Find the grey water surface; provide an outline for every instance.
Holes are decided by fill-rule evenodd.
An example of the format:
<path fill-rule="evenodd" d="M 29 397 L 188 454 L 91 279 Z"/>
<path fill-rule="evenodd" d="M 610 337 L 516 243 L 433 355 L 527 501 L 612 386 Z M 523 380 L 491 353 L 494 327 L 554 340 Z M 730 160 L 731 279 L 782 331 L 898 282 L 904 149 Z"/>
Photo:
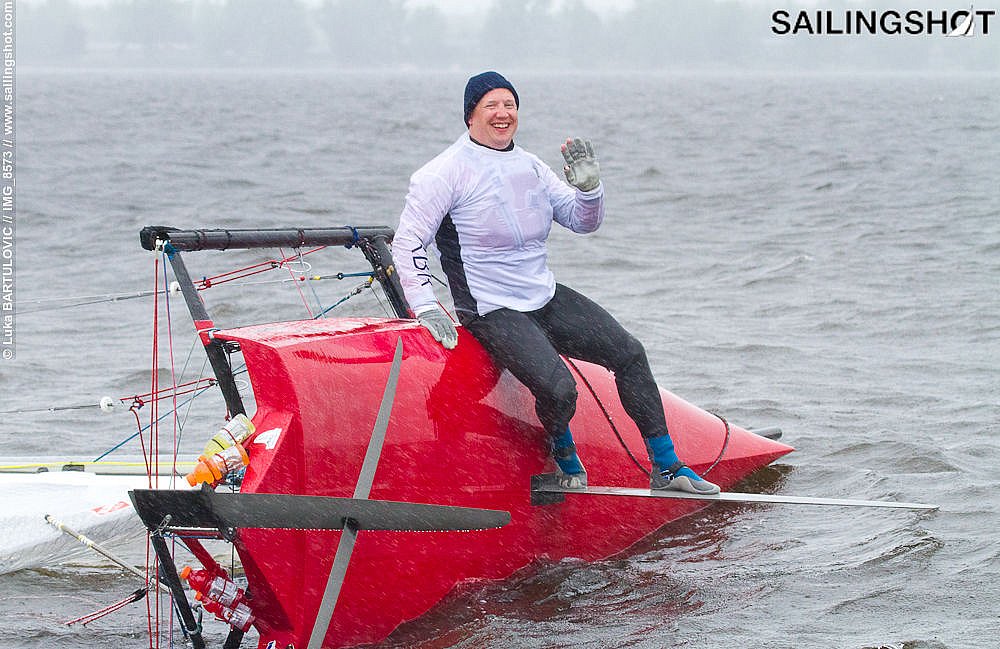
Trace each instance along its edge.
<path fill-rule="evenodd" d="M 558 168 L 566 136 L 589 136 L 599 154 L 607 195 L 607 220 L 593 236 L 553 232 L 549 259 L 558 279 L 598 300 L 644 341 L 660 385 L 745 427 L 780 426 L 797 451 L 754 478 L 747 487 L 814 496 L 932 502 L 941 506 L 933 513 L 791 506 L 715 506 L 671 525 L 621 556 L 591 564 L 571 561 L 539 565 L 508 581 L 469 585 L 383 644 L 388 647 L 950 648 L 996 648 L 1000 634 L 1000 152 L 1000 77 L 970 75 L 572 75 L 508 72 L 521 97 L 519 143 Z M 0 455 L 96 455 L 137 431 L 127 407 L 104 415 L 97 401 L 149 391 L 151 370 L 152 298 L 109 298 L 153 289 L 156 256 L 138 248 L 138 230 L 150 223 L 190 228 L 396 224 L 410 173 L 460 135 L 462 74 L 427 73 L 25 72 L 18 78 L 17 357 L 0 365 Z M 0 575 L 0 637 L 8 647 L 147 647 L 145 604 L 135 604 L 85 627 L 62 624 L 125 597 L 137 584 L 108 567 L 72 564 Z M 222 325 L 304 316 L 301 298 L 279 277 L 262 274 L 205 293 L 213 317 Z M 185 412 L 181 452 L 193 457 L 221 420 L 220 400 L 208 395 Z M 175 372 L 206 373 L 184 306 L 174 300 L 170 315 Z M 198 277 L 259 262 L 261 255 L 205 253 L 187 260 Z M 384 313 L 368 292 L 345 303 L 343 313 Z M 315 289 L 328 305 L 359 283 L 350 279 Z M 365 270 L 363 259 L 346 252 L 321 272 Z M 160 320 L 160 381 L 170 380 L 166 322 Z M 214 644 L 221 644 L 224 628 L 208 626 Z M 142 452 L 134 439 L 122 451 Z"/>

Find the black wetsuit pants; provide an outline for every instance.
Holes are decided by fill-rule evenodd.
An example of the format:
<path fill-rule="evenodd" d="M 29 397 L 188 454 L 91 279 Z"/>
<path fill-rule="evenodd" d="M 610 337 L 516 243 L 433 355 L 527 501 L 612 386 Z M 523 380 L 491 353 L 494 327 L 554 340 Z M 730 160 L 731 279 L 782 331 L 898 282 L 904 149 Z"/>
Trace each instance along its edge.
<path fill-rule="evenodd" d="M 576 381 L 559 354 L 601 365 L 614 372 L 621 403 L 644 437 L 657 437 L 667 433 L 662 401 L 642 344 L 628 332 L 601 306 L 570 288 L 557 283 L 554 297 L 543 307 L 529 313 L 502 308 L 481 316 L 459 311 L 459 318 L 463 325 L 486 349 L 498 366 L 507 369 L 529 389 L 536 399 L 536 412 L 545 430 L 553 437 L 561 435 L 566 429 L 575 411 L 577 395 Z"/>

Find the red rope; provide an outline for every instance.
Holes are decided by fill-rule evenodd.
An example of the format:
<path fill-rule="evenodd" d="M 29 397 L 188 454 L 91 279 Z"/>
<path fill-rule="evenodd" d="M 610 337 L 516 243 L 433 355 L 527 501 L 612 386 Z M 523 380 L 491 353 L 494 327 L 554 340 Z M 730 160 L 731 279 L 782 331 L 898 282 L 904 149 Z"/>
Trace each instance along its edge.
<path fill-rule="evenodd" d="M 171 384 L 173 388 L 171 391 L 172 405 L 171 410 L 173 423 L 171 445 L 172 451 L 171 455 L 172 459 L 172 479 L 176 472 L 177 464 L 178 434 L 178 428 L 177 379 L 174 354 L 173 339 L 173 331 L 170 304 L 170 296 L 169 292 L 165 292 L 164 297 L 165 306 L 168 347 L 168 352 L 171 375 Z M 164 283 L 167 282 L 166 272 L 164 275 Z"/>
<path fill-rule="evenodd" d="M 68 626 L 78 623 L 82 623 L 85 626 L 90 623 L 123 608 L 129 604 L 137 601 L 146 596 L 147 591 L 144 587 L 132 593 L 130 596 L 92 613 L 80 617 L 64 623 Z"/>
<path fill-rule="evenodd" d="M 251 276 L 285 266 L 287 262 L 299 259 L 303 256 L 322 250 L 326 247 L 322 246 L 286 258 L 282 252 L 283 257 L 279 260 L 272 259 L 210 277 L 204 277 L 196 286 L 198 290 L 204 290 L 213 286 Z"/>
<path fill-rule="evenodd" d="M 152 564 L 155 576 L 157 586 L 152 605 L 155 610 L 154 616 L 150 610 L 149 598 L 147 598 L 147 623 L 150 640 L 150 648 L 156 647 L 157 649 L 160 645 L 160 631 L 159 627 L 160 619 L 159 613 L 160 609 L 159 586 L 159 565 L 158 558 L 154 556 Z M 155 645 L 153 639 L 155 636 Z"/>
<path fill-rule="evenodd" d="M 149 461 L 146 450 L 145 441 L 142 434 L 142 427 L 140 419 L 139 420 L 138 410 L 143 405 L 138 402 L 132 405 L 129 410 L 132 413 L 136 420 L 137 432 L 139 438 L 142 455 L 147 471 L 147 475 L 151 475 L 151 468 L 149 464 Z"/>
<path fill-rule="evenodd" d="M 151 383 L 150 393 L 155 395 L 158 391 L 158 292 L 154 297 L 153 311 L 152 356 Z M 158 590 L 157 588 L 156 605 L 156 615 L 154 616 L 149 598 L 147 598 L 147 628 L 150 645 L 150 649 L 154 648 L 154 618 L 155 616 L 155 645 L 159 647 L 159 625 Z M 154 400 L 150 412 L 150 457 L 146 459 L 148 483 L 152 489 L 152 472 L 151 468 L 156 426 L 157 417 L 155 413 L 158 401 Z M 154 262 L 154 289 L 158 287 L 158 281 L 159 257 Z M 147 584 L 149 580 L 150 559 L 148 533 L 147 534 Z M 158 573 L 156 561 L 152 560 L 152 566 L 155 578 L 158 582 Z"/>
<path fill-rule="evenodd" d="M 213 377 L 204 377 L 202 378 L 175 385 L 170 388 L 165 389 L 155 392 L 150 392 L 123 397 L 119 399 L 122 403 L 137 403 L 141 407 L 148 400 L 156 400 L 169 398 L 186 394 L 197 391 L 205 387 L 210 387 L 216 384 L 217 380 Z M 180 390 L 180 388 L 190 388 L 185 390 Z"/>
<path fill-rule="evenodd" d="M 159 392 L 158 383 L 158 360 L 159 294 L 154 294 L 152 323 L 153 327 L 152 336 L 150 394 L 155 394 Z M 150 409 L 149 431 L 150 435 L 149 456 L 147 460 L 148 474 L 148 488 L 153 488 L 153 473 L 152 468 L 153 458 L 158 455 L 157 413 L 158 409 L 156 400 L 154 400 Z M 154 262 L 154 288 L 158 286 L 159 278 L 159 257 Z"/>

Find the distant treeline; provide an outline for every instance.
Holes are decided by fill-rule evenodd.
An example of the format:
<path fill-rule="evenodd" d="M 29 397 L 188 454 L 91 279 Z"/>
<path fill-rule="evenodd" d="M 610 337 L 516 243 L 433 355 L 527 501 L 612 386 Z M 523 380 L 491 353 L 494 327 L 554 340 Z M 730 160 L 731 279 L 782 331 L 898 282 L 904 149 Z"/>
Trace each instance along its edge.
<path fill-rule="evenodd" d="M 71 0 L 48 0 L 38 4 L 18 3 L 16 27 L 19 66 L 161 66 L 206 67 L 455 68 L 470 69 L 479 66 L 589 70 L 723 70 L 730 69 L 795 70 L 828 69 L 1000 70 L 1000 18 L 989 35 L 971 37 L 807 34 L 784 35 L 774 34 L 772 12 L 778 9 L 815 12 L 815 4 L 797 6 L 793 1 L 768 4 L 718 0 L 636 0 L 625 10 L 598 16 L 581 0 L 484 0 L 482 12 L 452 16 L 432 6 L 395 0 L 327 0 L 321 4 L 287 0 L 113 0 L 106 4 L 77 5 Z M 844 0 L 831 0 L 822 7 L 836 15 L 860 5 Z M 942 4 L 912 0 L 906 5 L 942 9 Z M 892 6 L 881 0 L 865 5 L 872 10 Z"/>

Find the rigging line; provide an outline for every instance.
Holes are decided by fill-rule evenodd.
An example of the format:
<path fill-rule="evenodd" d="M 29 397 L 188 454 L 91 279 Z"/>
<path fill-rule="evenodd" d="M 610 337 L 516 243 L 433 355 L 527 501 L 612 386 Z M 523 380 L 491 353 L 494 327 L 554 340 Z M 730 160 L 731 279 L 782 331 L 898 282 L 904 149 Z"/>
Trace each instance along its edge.
<path fill-rule="evenodd" d="M 289 278 L 242 282 L 234 285 L 235 287 L 240 288 L 252 286 L 260 286 L 272 284 L 284 284 L 290 282 L 296 282 L 296 283 L 335 279 L 340 280 L 350 277 L 357 277 L 372 276 L 373 272 L 365 272 L 345 273 L 339 272 L 335 274 L 325 275 L 300 275 Z M 210 286 L 197 285 L 198 290 L 203 290 L 224 282 L 211 283 Z M 253 275 L 249 274 L 240 277 L 236 277 L 228 281 L 232 281 Z M 268 268 L 258 272 L 265 272 L 272 269 Z M 445 285 L 439 278 L 433 278 Z"/>
<path fill-rule="evenodd" d="M 171 598 L 168 608 L 167 619 L 167 630 L 168 646 L 172 648 L 174 645 L 174 640 L 175 624 L 174 613 L 177 608 L 176 602 Z M 170 546 L 172 559 L 176 561 L 177 541 L 175 537 L 171 542 Z M 184 624 L 179 624 L 179 626 L 183 629 Z M 199 620 L 199 627 L 200 625 L 200 618 Z"/>
<path fill-rule="evenodd" d="M 326 280 L 336 279 L 341 280 L 352 277 L 362 277 L 373 276 L 373 271 L 362 271 L 349 273 L 339 272 L 334 274 L 324 275 L 299 275 L 290 279 L 282 279 L 264 280 L 244 282 L 235 286 L 237 287 L 254 286 L 292 282 L 302 282 Z"/>
<path fill-rule="evenodd" d="M 92 461 L 93 463 L 101 460 L 140 435 L 148 429 L 150 425 L 143 426 L 138 418 L 137 409 L 134 404 L 130 409 L 137 421 L 137 432 L 124 439 L 114 446 L 107 450 Z M 188 405 L 188 415 L 195 399 L 214 387 L 215 383 L 198 389 L 193 391 L 193 396 L 178 404 L 178 408 L 182 406 Z M 233 371 L 234 377 L 247 372 L 245 363 Z M 161 420 L 166 417 L 171 415 L 174 411 L 169 411 L 159 418 Z M 144 443 L 140 436 L 140 440 L 143 444 L 143 454 L 145 458 L 145 450 Z M 203 372 L 208 361 L 206 357 L 203 366 Z"/>
<path fill-rule="evenodd" d="M 180 442 L 187 420 L 194 402 L 188 400 L 188 408 L 179 426 L 179 434 L 175 444 L 173 451 L 175 457 L 178 455 Z M 195 346 L 199 341 L 198 336 L 193 336 L 191 345 L 188 350 L 188 352 L 181 370 L 181 375 L 182 379 L 186 375 L 189 363 L 191 359 Z M 204 375 L 205 369 L 205 364 L 203 364 L 200 374 Z M 175 405 L 175 412 L 180 408 Z M 204 362 L 207 363 L 207 355 Z"/>
<path fill-rule="evenodd" d="M 633 462 L 646 476 L 650 476 L 650 472 L 642 465 L 627 446 L 613 421 L 612 417 L 590 383 L 572 359 L 568 357 L 564 357 L 568 364 L 572 367 L 588 389 L 598 405 L 612 429 L 620 444 Z M 725 428 L 725 436 L 723 445 L 715 461 L 700 475 L 703 477 L 716 467 L 722 460 L 728 447 L 731 437 L 731 426 L 725 418 L 714 412 L 709 413 L 721 420 Z"/>
<path fill-rule="evenodd" d="M 370 277 L 367 282 L 357 286 L 349 293 L 332 305 L 321 311 L 320 313 L 313 317 L 314 320 L 324 316 L 329 312 L 352 297 L 360 294 L 364 290 L 371 287 L 374 277 Z"/>
<path fill-rule="evenodd" d="M 7 411 L 0 411 L 0 415 L 31 413 L 56 412 L 74 410 L 88 409 L 97 407 L 100 408 L 102 404 L 84 404 L 86 405 L 62 406 L 54 406 L 46 408 L 9 410 Z"/>
<path fill-rule="evenodd" d="M 144 297 L 151 296 L 154 291 L 144 290 L 124 293 L 116 293 L 85 295 L 67 296 L 44 298 L 39 298 L 32 300 L 19 300 L 19 304 L 44 304 L 54 302 L 61 302 L 73 300 L 106 299 L 127 299 L 137 297 Z"/>
<path fill-rule="evenodd" d="M 215 286 L 270 271 L 281 266 L 271 265 L 266 268 L 262 268 L 258 270 L 246 272 L 228 278 L 215 281 L 211 278 L 205 277 L 195 283 L 197 290 L 201 291 L 206 290 Z"/>
<path fill-rule="evenodd" d="M 272 259 L 239 268 L 212 276 L 208 277 L 203 277 L 203 281 L 207 282 L 211 285 L 217 283 L 222 283 L 229 280 L 225 278 L 242 273 L 247 273 L 247 271 L 254 271 L 250 275 L 280 267 L 282 262 Z M 217 282 L 214 280 L 222 280 Z"/>
<path fill-rule="evenodd" d="M 302 302 L 306 309 L 307 314 L 312 318 L 313 317 L 313 312 L 309 304 L 307 299 L 303 293 L 298 282 L 296 282 L 295 286 Z M 294 271 L 288 266 L 285 267 L 287 269 L 291 278 L 295 279 Z M 284 258 L 284 253 L 282 247 L 277 250 Z M 299 250 L 299 258 L 301 261 L 301 250 Z"/>
<path fill-rule="evenodd" d="M 323 304 L 319 296 L 314 285 L 310 283 L 307 283 L 316 305 L 317 309 L 323 309 Z M 296 276 L 290 265 L 288 267 L 291 278 L 295 283 L 295 287 L 300 287 L 301 283 L 305 281 L 305 276 Z M 299 255 L 298 264 L 306 271 L 311 270 L 312 266 L 303 260 L 302 261 L 301 249 L 299 249 Z M 311 317 L 314 317 L 311 310 L 307 311 Z M 301 288 L 298 289 L 301 295 Z"/>
<path fill-rule="evenodd" d="M 136 394 L 124 397 L 120 397 L 118 400 L 124 403 L 137 400 L 142 402 L 152 397 L 159 399 L 167 398 L 176 395 L 187 394 L 198 389 L 202 383 L 208 383 L 209 388 L 217 383 L 217 378 L 210 376 L 204 376 L 206 363 L 204 363 L 201 372 L 201 378 L 190 380 L 185 382 L 177 383 L 175 378 L 172 386 L 167 389 L 160 390 L 161 395 L 155 395 L 151 393 Z M 193 336 L 185 361 L 180 373 L 182 380 L 186 373 L 192 354 L 200 339 L 196 336 Z M 178 391 L 179 388 L 192 387 L 190 390 L 184 390 Z M 169 390 L 172 394 L 162 394 Z"/>
<path fill-rule="evenodd" d="M 729 444 L 731 437 L 731 428 L 729 422 L 722 416 L 714 412 L 710 413 L 721 420 L 725 428 L 725 437 L 723 445 L 716 459 L 701 475 L 705 476 L 720 463 L 724 456 Z"/>
<path fill-rule="evenodd" d="M 140 420 L 138 410 L 142 407 L 142 403 L 137 401 L 133 403 L 129 410 L 133 413 L 136 421 L 142 454 L 148 477 L 151 473 L 149 459 L 147 455 L 145 439 L 141 436 L 144 429 Z M 154 295 L 153 324 L 152 334 L 155 341 L 157 331 L 157 319 L 158 307 L 156 303 L 159 299 Z M 160 257 L 154 258 L 154 288 L 158 286 L 158 272 Z M 152 365 L 153 371 L 151 378 L 151 383 L 155 383 L 156 372 L 155 351 L 155 345 L 154 343 L 152 354 L 154 361 Z M 151 479 L 147 478 L 147 483 L 151 488 Z M 152 421 L 148 426 L 152 428 Z"/>
<path fill-rule="evenodd" d="M 604 415 L 620 444 L 634 464 L 648 477 L 652 474 L 644 467 L 630 450 L 626 444 L 613 420 L 611 415 L 589 381 L 576 364 L 572 358 L 564 357 L 568 364 L 573 368 L 593 397 Z"/>
<path fill-rule="evenodd" d="M 180 433 L 177 440 L 177 445 L 174 450 L 175 455 L 179 453 L 179 448 L 183 435 L 185 429 L 193 407 L 194 397 L 186 401 L 187 407 L 180 425 Z M 201 369 L 201 373 L 204 373 L 208 362 L 207 354 L 203 361 L 203 365 Z M 198 342 L 198 338 L 195 338 L 194 343 Z M 185 362 L 185 369 L 187 365 Z"/>
<path fill-rule="evenodd" d="M 183 378 L 187 372 L 188 366 L 192 357 L 196 345 L 200 342 L 200 338 L 196 335 L 191 337 L 191 344 L 188 350 L 181 372 L 181 377 Z M 204 375 L 204 364 L 200 374 Z"/>
<path fill-rule="evenodd" d="M 219 284 L 250 276 L 285 266 L 287 268 L 287 262 L 296 259 L 301 259 L 302 256 L 314 253 L 322 250 L 327 246 L 322 246 L 303 252 L 291 257 L 284 257 L 284 253 L 279 250 L 284 258 L 277 260 L 273 259 L 223 273 L 210 277 L 203 277 L 201 281 L 201 285 L 197 287 L 200 290 Z"/>
<path fill-rule="evenodd" d="M 323 309 L 320 313 L 312 317 L 315 319 L 324 316 L 328 309 L 324 309 L 323 308 L 322 301 L 319 296 L 314 284 L 307 284 L 314 299 L 319 309 Z"/>
<path fill-rule="evenodd" d="M 128 437 L 106 451 L 93 460 L 91 462 L 97 462 L 113 452 L 117 450 L 136 437 L 139 436 L 148 429 L 152 424 L 143 425 L 138 419 L 137 407 L 130 408 L 137 420 L 137 432 L 132 434 Z M 214 386 L 207 386 L 194 393 L 189 399 L 179 404 L 182 406 L 192 401 L 205 392 L 211 389 Z M 173 411 L 169 411 L 159 418 L 161 419 L 171 415 Z M 145 450 L 143 447 L 143 453 L 145 456 Z"/>
<path fill-rule="evenodd" d="M 147 400 L 139 399 L 134 400 L 133 403 L 137 403 L 141 406 L 147 403 L 151 403 L 191 393 L 199 390 L 199 385 L 186 390 L 173 391 L 173 388 L 164 388 L 160 390 L 161 394 L 153 398 Z M 212 387 L 218 383 L 214 379 L 209 379 L 208 387 Z M 123 399 L 123 402 L 128 401 Z"/>
<path fill-rule="evenodd" d="M 143 426 L 138 419 L 137 410 L 134 405 L 130 410 L 133 413 L 137 420 L 138 431 L 120 442 L 96 458 L 93 462 L 99 461 L 108 455 L 117 450 L 136 437 L 139 436 L 148 429 L 151 425 Z M 215 385 L 210 385 L 199 389 L 189 398 L 180 404 L 179 406 L 188 405 L 190 410 L 194 400 L 213 387 Z M 247 372 L 245 364 L 233 372 L 234 376 Z M 171 415 L 174 411 L 169 411 L 161 416 L 158 421 L 166 417 Z M 143 454 L 145 455 L 144 441 L 143 443 Z M 141 436 L 140 441 L 142 442 Z"/>
<path fill-rule="evenodd" d="M 117 611 L 132 603 L 136 602 L 145 597 L 148 591 L 146 588 L 140 588 L 127 597 L 121 600 L 99 610 L 66 622 L 66 626 L 72 626 L 73 624 L 80 623 L 84 626 L 90 623 Z"/>
<path fill-rule="evenodd" d="M 138 415 L 138 409 L 134 406 L 129 409 L 135 418 L 138 431 L 116 447 L 115 448 L 119 447 L 129 440 L 138 436 L 140 440 L 140 445 L 143 459 L 148 475 L 149 471 L 149 466 L 145 448 L 145 442 L 142 436 L 142 432 L 144 429 Z M 108 451 L 94 462 L 98 461 L 106 455 L 114 450 L 113 448 L 112 451 Z"/>
<path fill-rule="evenodd" d="M 372 293 L 376 300 L 379 305 L 382 309 L 387 318 L 393 319 L 397 317 L 388 307 L 382 300 L 379 296 L 379 292 L 374 290 L 373 289 Z M 384 291 L 383 296 L 384 298 Z"/>
<path fill-rule="evenodd" d="M 171 302 L 168 292 L 164 298 L 165 310 L 167 321 L 167 332 L 169 360 L 171 371 L 171 381 L 175 386 L 177 382 L 176 366 L 174 354 L 171 308 Z M 172 395 L 173 448 L 177 448 L 178 425 L 177 410 L 177 394 L 175 389 Z M 176 451 L 172 453 L 171 481 L 171 487 L 175 482 L 174 474 L 177 472 L 177 456 Z M 156 463 L 157 463 L 156 469 L 159 474 L 159 458 L 157 455 Z M 164 283 L 168 281 L 166 272 L 164 272 Z M 166 268 L 166 260 L 164 256 L 164 268 Z"/>
<path fill-rule="evenodd" d="M 173 393 L 182 394 L 188 393 L 198 388 L 201 383 L 208 383 L 209 387 L 217 383 L 217 379 L 213 377 L 202 377 L 202 378 L 174 385 L 169 388 L 165 388 L 155 393 L 150 392 L 122 397 L 119 400 L 124 403 L 131 401 L 139 401 L 141 404 L 147 401 L 157 400 L 171 397 Z M 179 388 L 191 387 L 194 389 L 176 392 Z M 171 394 L 163 394 L 163 393 L 171 392 Z"/>
<path fill-rule="evenodd" d="M 314 284 L 309 281 L 306 285 L 308 286 L 312 295 L 316 302 L 317 308 L 322 309 L 321 313 L 312 317 L 315 319 L 323 316 L 326 312 L 326 310 L 322 310 L 323 308 L 323 303 L 319 296 Z M 307 280 L 306 276 L 302 276 L 297 279 L 303 282 Z M 318 278 L 320 276 L 314 276 Z"/>
<path fill-rule="evenodd" d="M 159 294 L 154 296 L 154 308 L 151 373 L 151 394 L 159 393 Z M 149 488 L 158 488 L 158 476 L 154 486 L 151 468 L 153 456 L 158 457 L 159 425 L 157 416 L 159 412 L 159 399 L 154 399 L 150 406 L 150 456 L 147 460 L 147 469 Z M 156 259 L 156 274 L 154 278 L 154 290 L 159 284 L 159 265 L 160 259 Z"/>
<path fill-rule="evenodd" d="M 351 277 L 374 277 L 374 271 L 362 271 L 349 273 L 340 272 L 330 275 L 318 275 L 305 277 L 305 279 L 314 281 L 319 280 L 335 279 L 340 280 Z"/>
<path fill-rule="evenodd" d="M 160 584 L 158 571 L 154 568 L 153 575 L 150 575 L 151 564 L 150 549 L 150 535 L 147 530 L 146 539 L 146 556 L 145 561 L 146 583 L 155 583 L 158 592 Z M 147 597 L 145 601 L 147 612 L 146 618 L 147 624 L 147 636 L 149 640 L 149 649 L 153 649 L 152 623 L 151 598 Z"/>
<path fill-rule="evenodd" d="M 149 297 L 153 295 L 153 291 L 144 291 L 139 293 L 123 295 L 95 296 L 91 300 L 86 296 L 79 298 L 54 298 L 51 300 L 82 299 L 83 301 L 70 304 L 43 307 L 31 309 L 18 309 L 18 314 L 27 314 L 44 312 L 61 310 L 96 304 L 125 301 L 131 299 L 143 297 Z"/>

